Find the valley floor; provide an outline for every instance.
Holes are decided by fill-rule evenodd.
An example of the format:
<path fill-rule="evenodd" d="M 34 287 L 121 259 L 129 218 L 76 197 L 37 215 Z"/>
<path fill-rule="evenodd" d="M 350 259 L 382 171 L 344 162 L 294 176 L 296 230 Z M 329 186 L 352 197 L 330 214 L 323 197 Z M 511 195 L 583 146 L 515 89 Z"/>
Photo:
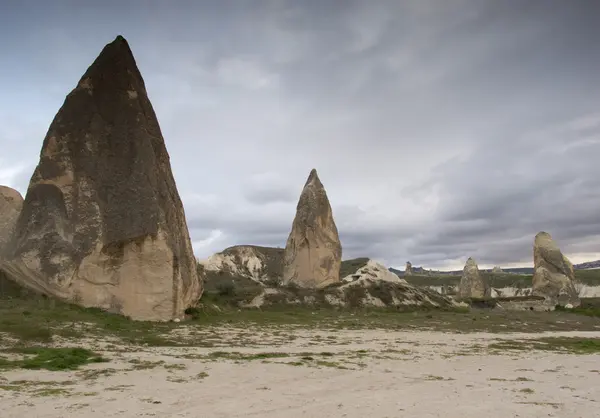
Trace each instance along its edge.
<path fill-rule="evenodd" d="M 447 333 L 437 331 L 312 329 L 281 325 L 250 330 L 242 327 L 210 327 L 202 329 L 210 343 L 202 347 L 147 347 L 124 345 L 116 340 L 99 339 L 79 342 L 105 357 L 109 362 L 86 365 L 77 371 L 52 371 L 16 369 L 0 371 L 0 400 L 3 418 L 44 417 L 225 417 L 320 417 L 420 417 L 468 418 L 549 417 L 596 417 L 600 407 L 600 359 L 596 350 L 600 331 L 552 332 L 519 334 Z M 183 326 L 175 330 L 181 338 L 198 337 L 194 329 Z"/>

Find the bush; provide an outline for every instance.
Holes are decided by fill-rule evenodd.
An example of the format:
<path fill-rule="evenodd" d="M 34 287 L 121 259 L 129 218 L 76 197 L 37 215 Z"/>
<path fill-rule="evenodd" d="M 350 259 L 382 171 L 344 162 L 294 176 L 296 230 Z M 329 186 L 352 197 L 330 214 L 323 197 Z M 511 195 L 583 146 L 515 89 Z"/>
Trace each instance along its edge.
<path fill-rule="evenodd" d="M 364 304 L 363 303 L 363 299 L 367 297 L 367 292 L 365 288 L 359 285 L 349 286 L 344 289 L 344 294 L 346 301 L 347 306 L 350 308 L 362 308 Z"/>
<path fill-rule="evenodd" d="M 216 286 L 218 295 L 223 297 L 227 296 L 228 297 L 232 297 L 236 295 L 236 288 L 233 282 L 226 282 L 224 283 L 220 283 Z"/>

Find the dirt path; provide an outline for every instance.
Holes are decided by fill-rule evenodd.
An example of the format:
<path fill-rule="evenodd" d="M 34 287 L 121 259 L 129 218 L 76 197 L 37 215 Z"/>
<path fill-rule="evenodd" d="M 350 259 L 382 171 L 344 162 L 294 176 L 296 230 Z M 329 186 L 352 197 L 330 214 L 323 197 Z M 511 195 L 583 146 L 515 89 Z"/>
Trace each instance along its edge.
<path fill-rule="evenodd" d="M 12 371 L 0 374 L 0 400 L 3 418 L 38 417 L 200 417 L 305 417 L 336 417 L 361 418 L 406 417 L 483 418 L 534 417 L 589 418 L 600 412 L 600 356 L 566 354 L 544 351 L 489 352 L 488 345 L 498 339 L 538 338 L 543 334 L 451 334 L 430 332 L 352 331 L 307 331 L 279 329 L 252 334 L 245 330 L 223 330 L 223 341 L 228 340 L 228 347 L 142 348 L 95 345 L 111 362 L 88 366 L 78 372 Z M 600 337 L 600 332 L 546 333 L 542 336 L 581 336 Z"/>

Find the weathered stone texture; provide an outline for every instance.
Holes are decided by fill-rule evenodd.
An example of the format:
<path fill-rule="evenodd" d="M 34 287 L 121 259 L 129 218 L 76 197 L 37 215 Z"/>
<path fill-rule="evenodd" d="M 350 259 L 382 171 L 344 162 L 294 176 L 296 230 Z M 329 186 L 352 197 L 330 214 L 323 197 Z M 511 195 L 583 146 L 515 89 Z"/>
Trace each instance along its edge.
<path fill-rule="evenodd" d="M 20 211 L 21 211 L 23 203 L 23 198 L 17 190 L 4 186 L 0 186 L 0 260 L 4 251 L 8 249 L 6 247 L 14 231 Z"/>
<path fill-rule="evenodd" d="M 548 233 L 542 231 L 537 234 L 534 241 L 534 247 L 533 251 L 534 261 L 534 272 L 532 284 L 532 294 L 545 297 L 548 303 L 554 305 L 558 304 L 563 306 L 570 304 L 577 306 L 581 303 L 574 282 L 575 279 L 573 266 L 569 260 L 563 255 L 556 243 Z"/>
<path fill-rule="evenodd" d="M 147 94 L 145 85 L 127 41 L 120 36 L 105 47 L 68 96 L 51 124 L 43 143 L 39 163 L 32 176 L 13 239 L 10 260 L 3 268 L 14 280 L 56 296 L 88 306 L 100 307 L 141 320 L 167 320 L 182 317 L 184 309 L 197 300 L 202 292 L 183 208 L 171 170 L 169 158 L 157 119 Z"/>
<path fill-rule="evenodd" d="M 477 264 L 474 259 L 469 258 L 464 267 L 458 290 L 458 298 L 489 298 L 491 295 L 491 289 L 484 276 L 479 272 Z"/>
<path fill-rule="evenodd" d="M 337 228 L 333 219 L 332 210 L 323 185 L 318 177 L 317 172 L 313 169 L 310 174 L 301 194 L 291 232 L 288 238 L 284 253 L 283 284 L 293 283 L 302 287 L 323 287 L 340 281 L 340 270 L 342 250 Z"/>

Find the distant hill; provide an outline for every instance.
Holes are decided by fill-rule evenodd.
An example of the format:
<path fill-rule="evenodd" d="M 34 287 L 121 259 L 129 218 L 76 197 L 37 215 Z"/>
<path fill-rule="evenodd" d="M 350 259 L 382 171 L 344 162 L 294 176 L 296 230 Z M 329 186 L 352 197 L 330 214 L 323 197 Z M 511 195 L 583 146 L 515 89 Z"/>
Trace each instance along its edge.
<path fill-rule="evenodd" d="M 419 275 L 427 275 L 428 273 L 433 276 L 448 275 L 458 275 L 462 274 L 462 270 L 447 271 L 429 270 L 425 269 L 422 267 L 412 267 L 413 273 Z M 575 270 L 597 269 L 600 268 L 600 260 L 596 260 L 573 265 Z M 533 274 L 533 267 L 516 267 L 514 268 L 503 268 L 502 271 L 506 273 L 521 274 Z M 389 270 L 401 277 L 404 276 L 404 271 L 391 268 Z M 480 269 L 483 271 L 491 271 L 491 269 Z"/>
<path fill-rule="evenodd" d="M 584 269 L 595 269 L 600 268 L 600 260 L 594 260 L 596 261 L 591 261 L 582 263 L 580 264 L 574 265 L 574 268 L 583 270 Z"/>

